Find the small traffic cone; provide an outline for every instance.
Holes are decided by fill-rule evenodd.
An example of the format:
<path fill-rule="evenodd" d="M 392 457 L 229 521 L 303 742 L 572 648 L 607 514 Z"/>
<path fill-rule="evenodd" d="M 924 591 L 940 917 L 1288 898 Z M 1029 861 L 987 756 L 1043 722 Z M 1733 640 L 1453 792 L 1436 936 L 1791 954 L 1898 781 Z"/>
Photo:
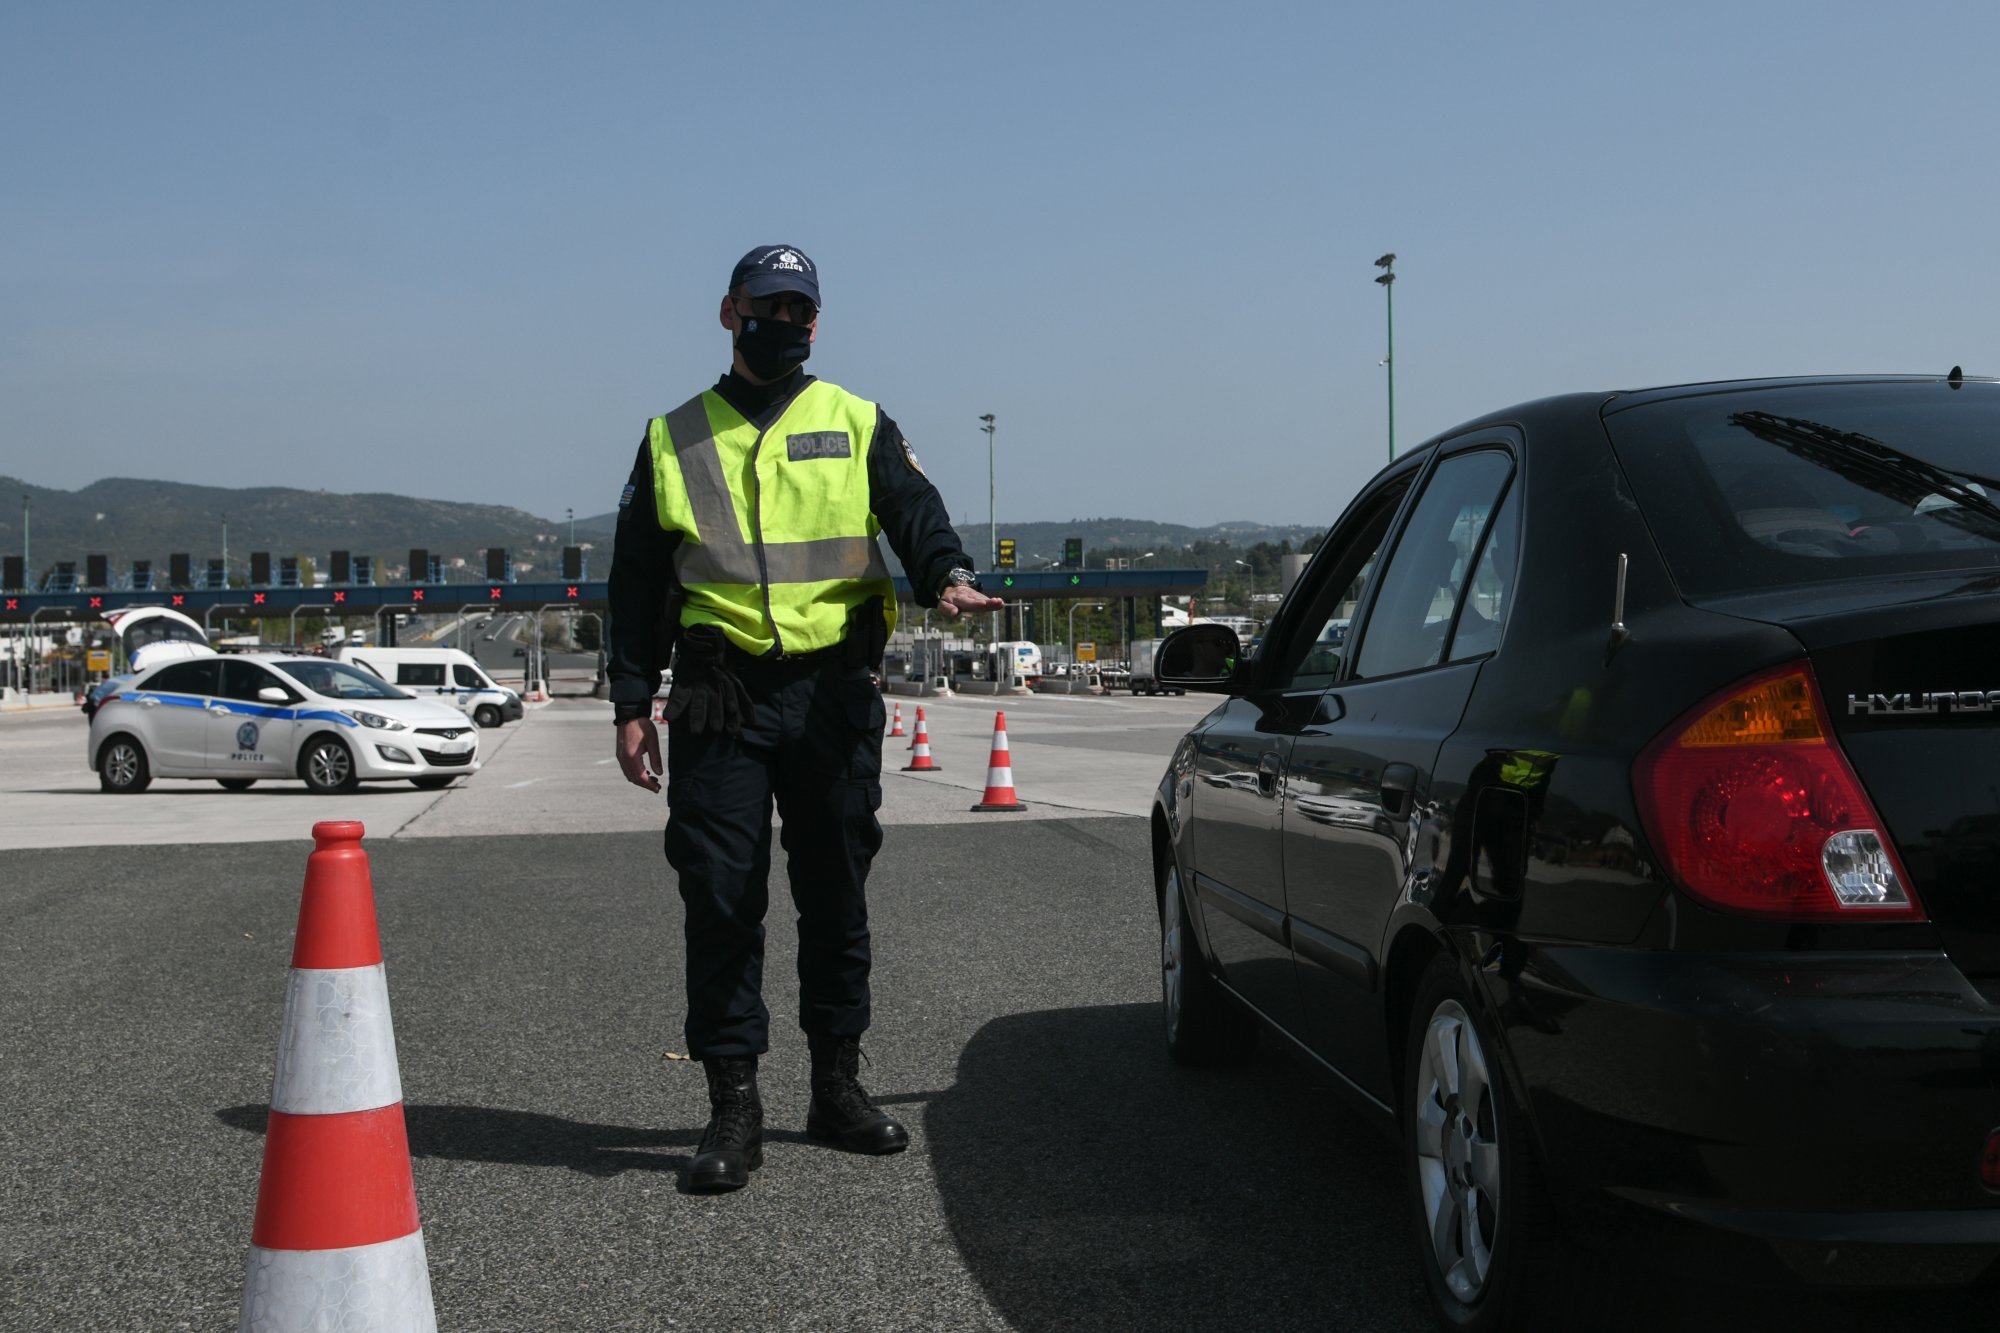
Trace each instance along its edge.
<path fill-rule="evenodd" d="M 902 771 L 941 771 L 940 766 L 934 763 L 931 754 L 925 716 L 920 707 L 917 711 L 914 736 L 911 747 L 912 753 L 910 762 Z"/>
<path fill-rule="evenodd" d="M 361 822 L 318 822 L 306 873 L 284 1012 L 238 1333 L 318 1328 L 433 1333 L 436 1322 L 413 1182 L 389 1004 Z"/>
<path fill-rule="evenodd" d="M 975 812 L 1009 812 L 1025 810 L 1026 806 L 1018 800 L 1014 788 L 1004 714 L 997 711 L 984 798 L 970 809 Z"/>
<path fill-rule="evenodd" d="M 900 703 L 896 702 L 894 708 L 892 726 L 887 734 L 891 737 L 901 737 L 905 735 L 900 710 Z"/>
<path fill-rule="evenodd" d="M 920 705 L 916 709 L 916 726 L 920 729 L 924 728 L 925 720 L 925 715 L 924 710 Z M 913 736 L 910 744 L 907 748 L 914 749 L 916 743 Z"/>

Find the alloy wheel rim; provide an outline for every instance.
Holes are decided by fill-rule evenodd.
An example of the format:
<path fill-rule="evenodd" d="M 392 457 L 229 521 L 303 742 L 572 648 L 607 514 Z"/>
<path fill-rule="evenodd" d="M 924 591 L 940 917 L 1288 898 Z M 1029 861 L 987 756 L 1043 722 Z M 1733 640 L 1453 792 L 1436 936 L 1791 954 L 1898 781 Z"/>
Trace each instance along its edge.
<path fill-rule="evenodd" d="M 1169 1042 L 1176 1038 L 1181 1017 L 1185 970 L 1181 925 L 1182 911 L 1177 871 L 1170 870 L 1166 879 L 1163 895 L 1161 936 L 1163 1013 Z"/>
<path fill-rule="evenodd" d="M 117 786 L 128 786 L 136 779 L 138 763 L 136 752 L 128 745 L 121 744 L 113 748 L 108 757 L 107 765 L 112 783 Z"/>
<path fill-rule="evenodd" d="M 1461 1004 L 1447 999 L 1431 1016 L 1422 1045 L 1416 1104 L 1416 1163 L 1432 1257 L 1448 1289 L 1460 1303 L 1470 1304 L 1481 1298 L 1490 1280 L 1501 1200 L 1500 1143 L 1490 1068 L 1476 1029 Z"/>
<path fill-rule="evenodd" d="M 326 744 L 315 748 L 310 757 L 309 763 L 315 784 L 324 787 L 334 787 L 345 781 L 350 767 L 349 759 L 344 749 L 336 745 Z"/>

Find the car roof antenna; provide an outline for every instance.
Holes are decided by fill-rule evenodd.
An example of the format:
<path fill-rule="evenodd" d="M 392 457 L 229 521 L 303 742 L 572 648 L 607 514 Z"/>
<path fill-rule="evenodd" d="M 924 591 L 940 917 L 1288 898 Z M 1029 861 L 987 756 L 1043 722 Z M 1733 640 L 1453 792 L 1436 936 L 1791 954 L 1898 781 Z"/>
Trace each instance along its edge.
<path fill-rule="evenodd" d="M 1630 637 L 1630 632 L 1625 622 L 1625 599 L 1629 559 L 1626 553 L 1621 552 L 1617 559 L 1613 620 L 1605 658 L 1607 666 L 1616 653 Z"/>

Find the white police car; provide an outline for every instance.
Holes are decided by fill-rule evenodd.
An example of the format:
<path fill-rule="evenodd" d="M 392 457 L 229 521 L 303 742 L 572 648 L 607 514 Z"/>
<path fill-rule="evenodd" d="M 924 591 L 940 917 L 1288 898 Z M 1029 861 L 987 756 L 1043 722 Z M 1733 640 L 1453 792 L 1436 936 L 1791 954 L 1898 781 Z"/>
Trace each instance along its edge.
<path fill-rule="evenodd" d="M 367 672 L 336 661 L 276 652 L 179 659 L 143 672 L 101 702 L 90 722 L 89 757 L 105 792 L 136 793 L 157 777 L 212 779 L 228 790 L 244 790 L 261 780 L 301 779 L 313 793 L 351 793 L 361 781 L 407 780 L 420 788 L 439 788 L 479 768 L 477 727 L 461 713 L 445 703 L 416 698 Z"/>

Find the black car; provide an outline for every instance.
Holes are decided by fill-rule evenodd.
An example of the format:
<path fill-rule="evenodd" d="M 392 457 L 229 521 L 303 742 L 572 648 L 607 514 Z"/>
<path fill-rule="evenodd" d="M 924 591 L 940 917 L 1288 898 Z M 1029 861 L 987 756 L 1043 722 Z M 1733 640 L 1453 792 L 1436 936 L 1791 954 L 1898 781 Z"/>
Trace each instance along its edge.
<path fill-rule="evenodd" d="M 1909 1286 L 2000 1282 L 2000 383 L 1952 376 L 1754 381 L 1548 398 L 1471 423 L 1396 459 L 1348 505 L 1247 662 L 1227 628 L 1196 624 L 1162 643 L 1160 678 L 1228 696 L 1179 743 L 1151 813 L 1168 1046 L 1185 1063 L 1225 1062 L 1267 1029 L 1398 1131 L 1409 1218 L 1435 1306 L 1450 1326 L 1484 1328 L 1613 1316 L 1637 1266 L 1740 1283 Z"/>

